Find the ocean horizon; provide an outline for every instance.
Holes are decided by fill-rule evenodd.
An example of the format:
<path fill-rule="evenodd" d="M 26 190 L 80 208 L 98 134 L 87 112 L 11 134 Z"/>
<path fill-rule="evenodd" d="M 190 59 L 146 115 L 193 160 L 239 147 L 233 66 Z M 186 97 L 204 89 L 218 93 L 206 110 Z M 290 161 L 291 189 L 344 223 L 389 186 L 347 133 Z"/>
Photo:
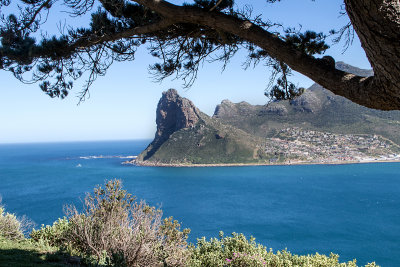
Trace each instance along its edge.
<path fill-rule="evenodd" d="M 29 143 L 10 143 L 0 144 L 0 194 L 7 211 L 15 213 L 19 216 L 25 215 L 36 223 L 36 229 L 42 224 L 51 224 L 63 215 L 63 205 L 74 204 L 79 208 L 86 192 L 92 192 L 94 187 L 109 179 L 117 178 L 122 180 L 126 190 L 151 204 L 162 208 L 166 217 L 172 216 L 181 223 L 183 228 L 191 228 L 189 241 L 194 242 L 201 237 L 217 237 L 220 230 L 227 235 L 236 232 L 254 236 L 258 242 L 276 251 L 286 248 L 294 254 L 327 254 L 331 252 L 339 254 L 341 262 L 355 259 L 362 265 L 373 261 L 382 266 L 400 266 L 400 260 L 396 257 L 400 244 L 400 163 L 375 163 L 331 165 L 255 166 L 186 168 L 160 167 L 143 167 L 121 164 L 127 157 L 138 155 L 149 143 L 148 138 L 138 140 L 49 142 Z"/>

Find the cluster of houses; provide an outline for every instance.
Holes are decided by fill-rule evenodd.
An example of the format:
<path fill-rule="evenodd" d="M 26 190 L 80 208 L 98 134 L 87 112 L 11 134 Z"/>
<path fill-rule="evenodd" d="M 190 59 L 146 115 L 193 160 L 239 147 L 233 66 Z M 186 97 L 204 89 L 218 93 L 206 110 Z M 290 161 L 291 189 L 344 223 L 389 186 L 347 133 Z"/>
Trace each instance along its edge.
<path fill-rule="evenodd" d="M 380 160 L 400 160 L 400 156 L 398 152 L 400 148 L 395 144 L 389 140 L 377 135 L 334 134 L 334 133 L 321 132 L 294 127 L 281 130 L 276 137 L 267 139 L 265 147 L 266 154 L 270 156 L 270 162 L 307 162 L 316 163 L 351 162 L 356 162 Z"/>

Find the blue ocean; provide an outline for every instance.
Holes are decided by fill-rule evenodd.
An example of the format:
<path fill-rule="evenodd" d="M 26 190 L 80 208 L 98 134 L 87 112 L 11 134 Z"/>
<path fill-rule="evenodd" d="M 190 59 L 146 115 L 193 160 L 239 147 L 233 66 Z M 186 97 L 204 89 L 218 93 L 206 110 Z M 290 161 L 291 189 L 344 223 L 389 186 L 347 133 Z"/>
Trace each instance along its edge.
<path fill-rule="evenodd" d="M 190 242 L 195 242 L 198 237 L 217 237 L 220 230 L 228 234 L 236 232 L 254 236 L 257 241 L 274 250 L 287 249 L 295 254 L 338 253 L 342 262 L 356 258 L 359 265 L 374 261 L 382 266 L 400 266 L 400 163 L 388 163 L 337 165 L 287 166 L 229 167 L 172 168 L 160 167 L 141 167 L 121 164 L 126 156 L 138 155 L 148 144 L 149 140 L 131 141 L 55 143 L 25 144 L 0 144 L 0 194 L 8 211 L 29 217 L 39 228 L 41 224 L 50 224 L 58 218 L 64 216 L 63 205 L 74 204 L 79 208 L 86 192 L 91 192 L 96 185 L 103 184 L 106 179 L 118 178 L 122 180 L 125 188 L 139 199 L 145 199 L 149 204 L 162 207 L 165 216 L 171 216 L 180 221 L 183 227 L 191 229 Z"/>

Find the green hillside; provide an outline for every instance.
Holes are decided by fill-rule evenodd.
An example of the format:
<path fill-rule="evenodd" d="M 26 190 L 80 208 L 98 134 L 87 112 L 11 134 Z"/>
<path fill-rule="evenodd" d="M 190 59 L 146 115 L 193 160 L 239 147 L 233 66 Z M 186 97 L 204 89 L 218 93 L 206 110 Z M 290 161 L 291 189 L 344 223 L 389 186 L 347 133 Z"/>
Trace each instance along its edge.
<path fill-rule="evenodd" d="M 151 165 L 151 163 L 183 164 L 199 164 L 242 163 L 253 163 L 264 162 L 266 156 L 262 149 L 263 139 L 249 134 L 241 130 L 229 125 L 225 125 L 216 120 L 211 118 L 202 113 L 201 120 L 192 128 L 184 128 L 177 131 L 172 134 L 146 162 Z M 152 148 L 151 144 L 146 150 L 139 155 L 136 161 L 143 161 L 147 154 Z"/>

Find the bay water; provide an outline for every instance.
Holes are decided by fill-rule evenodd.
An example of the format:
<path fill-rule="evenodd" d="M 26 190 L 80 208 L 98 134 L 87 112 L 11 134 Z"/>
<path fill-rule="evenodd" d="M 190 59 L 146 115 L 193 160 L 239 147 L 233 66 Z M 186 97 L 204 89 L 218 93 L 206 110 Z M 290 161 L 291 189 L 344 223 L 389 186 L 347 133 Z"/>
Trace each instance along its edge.
<path fill-rule="evenodd" d="M 295 254 L 334 253 L 340 254 L 340 261 L 347 261 L 356 258 L 359 265 L 374 261 L 382 266 L 400 266 L 400 163 L 390 163 L 331 165 L 278 166 L 177 168 L 157 167 L 141 167 L 121 164 L 126 156 L 137 155 L 148 145 L 149 140 L 130 141 L 50 143 L 24 144 L 0 144 L 0 193 L 7 211 L 26 216 L 35 222 L 38 228 L 42 224 L 51 224 L 60 217 L 64 217 L 63 208 L 64 204 L 75 204 L 79 209 L 86 192 L 92 192 L 94 187 L 108 179 L 117 178 L 122 180 L 125 188 L 139 199 L 145 199 L 149 204 L 162 207 L 165 217 L 172 216 L 181 223 L 182 227 L 191 229 L 189 241 L 194 243 L 198 237 L 217 237 L 220 230 L 227 235 L 234 232 L 255 236 L 256 240 L 274 251 L 286 248 Z"/>

